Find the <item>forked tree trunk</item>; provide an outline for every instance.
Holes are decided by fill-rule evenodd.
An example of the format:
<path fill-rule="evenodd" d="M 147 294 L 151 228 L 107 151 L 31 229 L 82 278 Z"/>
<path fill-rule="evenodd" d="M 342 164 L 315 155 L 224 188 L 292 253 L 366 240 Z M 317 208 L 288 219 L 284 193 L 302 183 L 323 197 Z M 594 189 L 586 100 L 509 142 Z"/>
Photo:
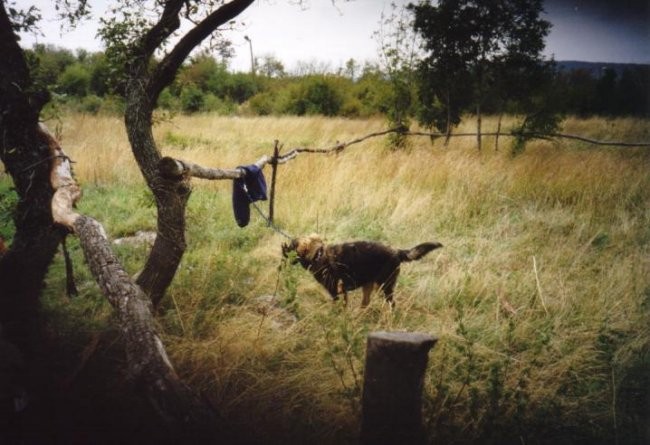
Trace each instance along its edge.
<path fill-rule="evenodd" d="M 156 147 L 152 132 L 152 119 L 153 107 L 149 100 L 146 92 L 141 86 L 141 82 L 132 82 L 128 94 L 125 121 L 128 136 L 134 155 L 148 186 L 154 195 L 157 208 L 157 236 L 143 270 L 137 279 L 137 283 L 150 298 L 154 306 L 157 307 L 174 277 L 186 248 L 185 233 L 185 210 L 191 191 L 188 178 L 182 177 L 171 179 L 161 177 L 158 167 L 161 157 Z"/>
<path fill-rule="evenodd" d="M 229 22 L 252 4 L 254 0 L 234 0 L 223 4 L 188 31 L 154 68 L 150 68 L 152 57 L 165 41 L 180 25 L 179 15 L 186 2 L 182 0 L 168 0 L 160 20 L 147 31 L 132 48 L 128 56 L 129 62 L 126 67 L 128 82 L 127 82 L 125 122 L 128 136 L 134 156 L 145 179 L 155 198 L 158 216 L 157 223 L 157 236 L 144 268 L 137 281 L 156 308 L 172 281 L 185 250 L 185 212 L 191 189 L 188 177 L 165 178 L 160 174 L 159 167 L 161 156 L 156 146 L 151 129 L 153 109 L 162 90 L 172 82 L 181 66 L 193 49 L 222 25 Z"/>

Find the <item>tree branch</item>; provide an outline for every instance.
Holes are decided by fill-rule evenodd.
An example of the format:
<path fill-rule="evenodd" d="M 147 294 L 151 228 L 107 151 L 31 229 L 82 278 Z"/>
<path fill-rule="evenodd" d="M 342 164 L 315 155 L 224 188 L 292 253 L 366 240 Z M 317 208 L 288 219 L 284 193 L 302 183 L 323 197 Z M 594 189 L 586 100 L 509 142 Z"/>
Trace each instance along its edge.
<path fill-rule="evenodd" d="M 142 48 L 145 58 L 151 57 L 155 51 L 159 48 L 163 41 L 171 35 L 176 30 L 180 27 L 180 20 L 179 15 L 185 0 L 168 0 L 165 4 L 160 20 L 146 33 L 142 40 Z"/>
<path fill-rule="evenodd" d="M 216 437 L 216 414 L 195 396 L 179 379 L 168 357 L 154 323 L 151 300 L 145 295 L 141 288 L 132 281 L 113 252 L 102 225 L 94 219 L 80 214 L 72 209 L 81 195 L 81 191 L 72 175 L 70 161 L 52 135 L 42 125 L 37 129 L 50 148 L 53 163 L 51 173 L 51 183 L 55 191 L 52 201 L 52 213 L 55 222 L 64 226 L 78 236 L 86 261 L 102 292 L 116 311 L 120 329 L 126 344 L 128 376 L 134 383 L 140 385 L 154 408 L 174 433 L 184 438 L 190 437 L 206 439 Z"/>
<path fill-rule="evenodd" d="M 172 82 L 179 68 L 194 48 L 198 45 L 221 25 L 228 22 L 233 19 L 253 3 L 254 0 L 232 0 L 211 13 L 203 20 L 188 32 L 163 59 L 156 68 L 147 86 L 147 94 L 152 103 L 154 103 L 161 91 Z"/>
<path fill-rule="evenodd" d="M 430 132 L 409 131 L 403 127 L 399 127 L 368 134 L 342 143 L 338 143 L 328 148 L 311 148 L 301 147 L 295 148 L 283 155 L 276 157 L 265 155 L 255 162 L 256 167 L 262 168 L 268 164 L 283 164 L 294 159 L 301 153 L 324 154 L 337 154 L 352 145 L 357 144 L 372 138 L 394 133 L 398 133 L 407 136 L 424 136 L 434 139 L 441 137 L 475 137 L 478 133 L 454 133 L 447 135 L 442 133 Z M 206 167 L 183 160 L 176 159 L 169 157 L 163 157 L 157 166 L 161 176 L 170 179 L 177 179 L 183 177 L 192 177 L 210 180 L 236 179 L 244 176 L 244 172 L 241 168 L 225 169 Z M 526 133 L 512 132 L 506 133 L 495 132 L 491 133 L 482 133 L 482 136 L 501 136 L 512 137 L 525 136 L 550 140 L 554 138 L 562 138 L 583 141 L 591 144 L 603 146 L 639 147 L 650 147 L 650 143 L 636 143 L 601 141 L 578 136 L 556 133 L 547 134 L 539 133 Z"/>

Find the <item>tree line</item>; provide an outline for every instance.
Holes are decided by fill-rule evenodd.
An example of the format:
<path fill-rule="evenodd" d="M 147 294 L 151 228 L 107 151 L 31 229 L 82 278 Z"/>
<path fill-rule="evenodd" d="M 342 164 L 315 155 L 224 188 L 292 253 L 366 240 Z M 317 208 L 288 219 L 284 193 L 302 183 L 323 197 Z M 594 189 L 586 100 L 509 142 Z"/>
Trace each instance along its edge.
<path fill-rule="evenodd" d="M 228 60 L 214 57 L 205 50 L 184 64 L 174 82 L 161 93 L 157 104 L 163 109 L 181 113 L 214 112 L 225 115 L 241 114 L 260 115 L 314 115 L 360 117 L 389 114 L 395 107 L 395 94 L 407 95 L 411 100 L 401 106 L 403 114 L 431 122 L 432 109 L 425 104 L 436 104 L 432 88 L 426 88 L 423 81 L 410 83 L 407 91 L 399 92 L 389 70 L 377 63 L 360 63 L 351 58 L 342 68 L 324 73 L 323 67 L 302 63 L 297 73 L 288 73 L 281 61 L 269 55 L 256 59 L 256 73 L 229 70 Z M 583 67 L 569 68 L 548 61 L 543 71 L 535 74 L 535 95 L 545 98 L 546 105 L 556 112 L 581 116 L 650 116 L 650 65 L 626 65 L 619 69 L 606 66 L 598 72 Z M 50 45 L 37 44 L 26 52 L 35 82 L 52 93 L 53 99 L 48 107 L 92 113 L 122 114 L 125 108 L 120 83 L 104 52 L 90 52 L 80 49 L 75 51 Z M 499 89 L 509 85 L 487 85 L 481 107 L 485 113 L 496 114 L 502 112 L 517 113 L 524 108 L 524 101 L 541 101 L 532 96 L 511 98 L 505 104 Z M 413 65 L 399 75 L 416 80 L 422 73 Z M 458 113 L 475 113 L 475 108 L 467 102 L 458 109 Z"/>

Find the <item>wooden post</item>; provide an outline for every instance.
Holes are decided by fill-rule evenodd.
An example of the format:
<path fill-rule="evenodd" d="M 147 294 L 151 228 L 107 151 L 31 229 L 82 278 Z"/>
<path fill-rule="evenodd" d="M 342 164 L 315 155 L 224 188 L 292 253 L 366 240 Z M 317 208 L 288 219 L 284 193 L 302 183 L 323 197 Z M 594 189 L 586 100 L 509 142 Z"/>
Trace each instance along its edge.
<path fill-rule="evenodd" d="M 421 412 L 423 384 L 429 351 L 438 340 L 430 335 L 422 333 L 407 333 L 373 332 L 368 335 L 362 406 L 361 445 L 372 445 L 425 444 L 425 439 Z"/>
<path fill-rule="evenodd" d="M 279 141 L 275 140 L 274 152 L 273 157 L 271 164 L 272 168 L 272 173 L 270 194 L 269 207 L 269 225 L 273 224 L 274 216 L 274 206 L 275 196 L 276 180 L 278 164 L 279 154 Z"/>

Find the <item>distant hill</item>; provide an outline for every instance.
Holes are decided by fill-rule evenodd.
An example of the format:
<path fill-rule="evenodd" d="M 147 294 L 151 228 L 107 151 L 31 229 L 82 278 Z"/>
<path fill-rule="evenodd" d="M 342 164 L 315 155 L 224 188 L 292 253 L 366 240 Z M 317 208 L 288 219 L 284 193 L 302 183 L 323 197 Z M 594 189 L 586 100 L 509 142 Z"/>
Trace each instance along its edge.
<path fill-rule="evenodd" d="M 650 68 L 649 64 L 614 63 L 602 62 L 565 61 L 564 61 L 556 61 L 557 66 L 560 71 L 568 71 L 583 70 L 589 72 L 594 77 L 600 77 L 605 69 L 613 69 L 619 77 L 625 69 L 644 67 L 646 69 Z"/>

